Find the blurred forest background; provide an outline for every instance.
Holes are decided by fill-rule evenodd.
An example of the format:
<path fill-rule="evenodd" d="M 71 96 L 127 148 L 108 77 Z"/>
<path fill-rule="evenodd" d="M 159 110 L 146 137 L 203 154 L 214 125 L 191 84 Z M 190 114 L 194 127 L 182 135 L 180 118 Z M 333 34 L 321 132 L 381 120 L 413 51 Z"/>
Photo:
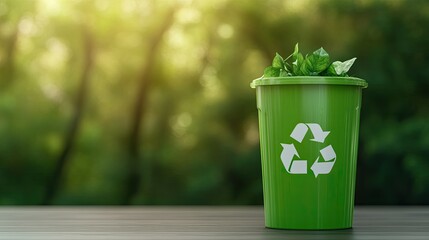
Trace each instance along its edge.
<path fill-rule="evenodd" d="M 304 53 L 323 46 L 334 59 L 343 60 L 356 56 L 357 60 L 350 73 L 367 80 L 369 84 L 363 95 L 356 200 L 356 204 L 429 204 L 429 0 L 355 0 L 346 1 L 276 0 L 252 1 L 238 0 L 176 1 L 156 0 L 0 0 L 0 204 L 262 204 L 262 186 L 255 91 L 248 86 L 252 80 L 262 75 L 264 67 L 269 65 L 276 51 L 285 56 L 292 52 L 295 43 L 299 42 Z"/>

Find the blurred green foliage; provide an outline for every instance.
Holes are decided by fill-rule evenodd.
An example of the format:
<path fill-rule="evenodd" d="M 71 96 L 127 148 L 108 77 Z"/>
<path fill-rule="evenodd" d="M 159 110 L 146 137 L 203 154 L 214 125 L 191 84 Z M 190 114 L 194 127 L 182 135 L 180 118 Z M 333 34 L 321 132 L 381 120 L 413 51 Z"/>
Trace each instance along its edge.
<path fill-rule="evenodd" d="M 128 203 L 137 204 L 262 204 L 262 190 L 255 91 L 248 86 L 251 80 L 260 76 L 277 51 L 282 54 L 290 53 L 297 41 L 304 52 L 324 46 L 334 59 L 343 61 L 357 55 L 357 60 L 350 74 L 366 79 L 370 85 L 363 93 L 356 204 L 429 204 L 429 38 L 429 2 L 423 0 L 295 1 L 291 0 L 245 1 L 210 0 L 206 1 L 158 1 L 142 0 L 100 1 L 0 0 L 0 204 L 38 204 L 42 202 L 70 128 L 71 121 L 76 115 L 76 99 L 79 95 L 82 71 L 86 67 L 90 70 L 80 123 L 53 199 L 52 204 L 121 204 L 129 172 L 128 139 L 140 82 L 151 81 L 143 98 L 138 143 L 138 188 Z M 85 31 L 90 35 L 93 50 L 91 66 L 86 66 L 84 37 Z M 175 15 L 172 23 L 162 32 L 158 31 L 168 15 Z"/>

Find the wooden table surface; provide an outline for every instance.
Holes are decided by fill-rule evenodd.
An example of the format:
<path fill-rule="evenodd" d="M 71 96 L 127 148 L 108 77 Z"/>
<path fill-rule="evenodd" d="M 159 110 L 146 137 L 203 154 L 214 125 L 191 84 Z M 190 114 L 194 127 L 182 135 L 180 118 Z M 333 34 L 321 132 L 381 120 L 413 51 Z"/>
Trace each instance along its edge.
<path fill-rule="evenodd" d="M 429 239 L 429 207 L 368 207 L 360 206 L 356 207 L 354 225 L 353 229 L 330 231 L 297 231 L 265 229 L 264 224 L 262 206 L 230 206 L 226 207 L 204 206 L 143 206 L 141 207 L 0 207 L 0 239 L 14 240 L 19 239 L 33 240 L 70 239 L 98 239 L 102 240 L 119 239 L 181 239 L 185 240 L 196 239 L 200 240 L 209 239 L 314 239 L 387 239 L 391 240 L 400 239 Z"/>

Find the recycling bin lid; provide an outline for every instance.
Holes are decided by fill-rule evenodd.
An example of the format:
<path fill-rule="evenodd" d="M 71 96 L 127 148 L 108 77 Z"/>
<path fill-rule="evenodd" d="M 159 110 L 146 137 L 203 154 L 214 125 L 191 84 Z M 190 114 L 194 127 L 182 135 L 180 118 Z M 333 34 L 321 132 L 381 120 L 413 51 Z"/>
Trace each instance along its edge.
<path fill-rule="evenodd" d="M 273 85 L 333 85 L 345 85 L 358 86 L 363 88 L 367 88 L 368 84 L 365 80 L 359 78 L 353 77 L 342 77 L 320 76 L 290 76 L 286 77 L 261 77 L 253 80 L 250 85 L 252 89 L 258 86 Z"/>

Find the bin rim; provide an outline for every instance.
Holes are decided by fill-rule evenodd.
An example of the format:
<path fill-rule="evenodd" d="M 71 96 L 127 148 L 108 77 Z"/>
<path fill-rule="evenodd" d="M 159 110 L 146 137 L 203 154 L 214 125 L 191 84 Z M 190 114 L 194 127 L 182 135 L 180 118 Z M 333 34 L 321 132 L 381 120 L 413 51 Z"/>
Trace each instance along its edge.
<path fill-rule="evenodd" d="M 356 86 L 364 88 L 367 88 L 368 84 L 365 80 L 355 77 L 347 77 L 325 76 L 288 76 L 286 77 L 261 77 L 253 80 L 250 84 L 250 88 L 256 88 L 257 86 L 278 85 L 345 85 Z"/>

